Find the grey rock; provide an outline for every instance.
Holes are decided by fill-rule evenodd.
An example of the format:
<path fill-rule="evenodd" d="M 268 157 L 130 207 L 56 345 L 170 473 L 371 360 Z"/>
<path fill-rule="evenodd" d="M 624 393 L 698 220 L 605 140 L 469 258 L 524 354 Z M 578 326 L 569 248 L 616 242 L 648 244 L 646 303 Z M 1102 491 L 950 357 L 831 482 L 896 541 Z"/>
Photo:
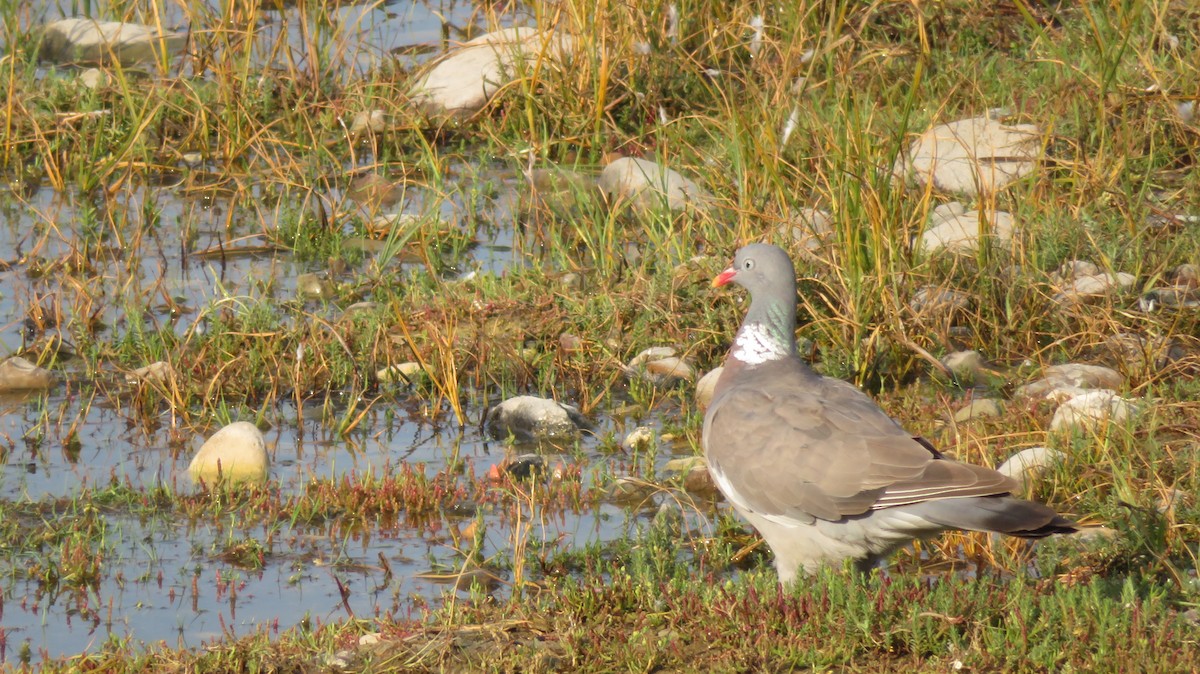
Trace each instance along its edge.
<path fill-rule="evenodd" d="M 707 470 L 707 462 L 703 456 L 687 456 L 673 459 L 665 463 L 662 468 L 663 472 L 677 474 L 686 474 L 696 469 Z"/>
<path fill-rule="evenodd" d="M 543 478 L 546 474 L 546 462 L 544 458 L 535 454 L 522 454 L 515 457 L 509 462 L 505 466 L 504 470 L 515 479 L 525 480 Z"/>
<path fill-rule="evenodd" d="M 941 359 L 942 364 L 957 376 L 964 379 L 971 380 L 977 379 L 987 372 L 988 366 L 984 358 L 976 350 L 965 350 L 948 354 Z"/>
<path fill-rule="evenodd" d="M 979 398 L 972 401 L 955 412 L 953 419 L 957 422 L 962 423 L 975 419 L 991 417 L 998 417 L 1004 412 L 1000 401 L 990 398 Z"/>
<path fill-rule="evenodd" d="M 111 79 L 107 72 L 99 68 L 92 67 L 82 71 L 79 75 L 79 81 L 87 87 L 94 90 L 102 88 L 108 85 Z"/>
<path fill-rule="evenodd" d="M 355 314 L 369 314 L 378 310 L 380 306 L 377 302 L 366 300 L 353 303 L 345 308 L 342 313 L 342 319 L 347 318 Z"/>
<path fill-rule="evenodd" d="M 660 490 L 657 486 L 636 478 L 621 476 L 614 479 L 613 483 L 608 487 L 607 494 L 612 501 L 620 505 L 639 508 L 657 507 L 653 497 Z"/>
<path fill-rule="evenodd" d="M 1096 389 L 1080 393 L 1063 402 L 1055 412 L 1050 425 L 1052 431 L 1075 429 L 1096 429 L 1107 423 L 1121 424 L 1136 413 L 1136 408 L 1132 401 L 1122 398 L 1114 391 L 1106 389 Z"/>
<path fill-rule="evenodd" d="M 1116 540 L 1121 535 L 1118 530 L 1103 526 L 1087 526 L 1081 527 L 1075 534 L 1067 534 L 1074 540 L 1086 544 Z"/>
<path fill-rule="evenodd" d="M 644 350 L 634 357 L 625 368 L 627 374 L 640 377 L 656 385 L 670 385 L 679 380 L 692 381 L 695 377 L 695 370 L 686 359 L 677 356 L 674 347 L 651 347 Z"/>
<path fill-rule="evenodd" d="M 174 371 L 170 364 L 162 360 L 134 370 L 126 375 L 126 381 L 131 384 L 141 382 L 164 383 L 169 382 L 174 376 Z"/>
<path fill-rule="evenodd" d="M 1108 367 L 1075 363 L 1049 366 L 1044 370 L 1042 378 L 1033 382 L 1020 386 L 1015 393 L 1015 397 L 1029 399 L 1047 399 L 1061 402 L 1084 391 L 1092 389 L 1120 389 L 1124 383 L 1124 378 L 1120 373 Z"/>
<path fill-rule="evenodd" d="M 487 411 L 486 424 L 493 437 L 504 438 L 510 435 L 522 442 L 552 441 L 569 441 L 578 437 L 580 428 L 585 424 L 583 417 L 575 407 L 544 398 L 525 395 L 508 399 Z"/>
<path fill-rule="evenodd" d="M 415 362 L 403 362 L 386 367 L 376 371 L 375 375 L 377 380 L 382 383 L 413 383 L 424 378 L 425 372 L 419 363 Z"/>
<path fill-rule="evenodd" d="M 923 286 L 916 291 L 910 299 L 908 305 L 911 311 L 919 317 L 924 316 L 942 317 L 951 316 L 969 310 L 972 304 L 972 297 L 968 294 L 954 289 L 938 286 Z"/>
<path fill-rule="evenodd" d="M 613 161 L 604 168 L 598 180 L 599 187 L 613 206 L 628 205 L 638 212 L 654 211 L 663 207 L 671 211 L 695 210 L 706 211 L 712 198 L 699 185 L 677 172 L 647 159 L 624 157 Z"/>
<path fill-rule="evenodd" d="M 374 109 L 357 112 L 352 119 L 349 129 L 350 137 L 355 138 L 370 135 L 377 135 L 383 133 L 386 129 L 386 118 L 384 110 L 380 109 Z"/>
<path fill-rule="evenodd" d="M 930 219 L 930 226 L 920 237 L 916 244 L 919 249 L 928 254 L 943 251 L 958 253 L 969 253 L 978 250 L 982 237 L 990 237 L 999 243 L 1006 244 L 1011 241 L 1014 233 L 1013 217 L 1009 213 L 1002 211 L 983 213 L 977 210 L 965 211 L 960 204 L 953 202 L 936 208 Z"/>
<path fill-rule="evenodd" d="M 0 392 L 28 390 L 46 390 L 51 388 L 58 382 L 58 377 L 51 371 L 35 364 L 20 356 L 13 356 L 0 363 Z"/>
<path fill-rule="evenodd" d="M 163 50 L 174 52 L 182 48 L 186 41 L 185 34 L 170 31 L 158 32 L 155 28 L 141 24 L 94 20 L 89 18 L 66 18 L 44 25 L 41 47 L 41 58 L 58 63 L 106 63 L 115 60 L 125 65 L 132 65 L 144 61 L 153 61 Z"/>
<path fill-rule="evenodd" d="M 381 643 L 383 640 L 383 636 L 379 633 L 368 633 L 359 637 L 358 644 L 360 646 L 372 646 Z"/>
<path fill-rule="evenodd" d="M 1041 153 L 1041 133 L 1037 126 L 1030 124 L 1008 125 L 986 115 L 939 125 L 922 134 L 898 160 L 894 172 L 897 176 L 913 178 L 923 187 L 932 183 L 937 189 L 969 195 L 994 193 L 1012 182 L 1032 172 Z"/>
<path fill-rule="evenodd" d="M 833 219 L 831 214 L 821 209 L 806 207 L 792 213 L 780 227 L 780 232 L 785 238 L 789 238 L 796 243 L 802 255 L 811 259 L 824 260 L 823 252 L 833 237 Z"/>
<path fill-rule="evenodd" d="M 1177 286 L 1191 288 L 1200 287 L 1200 265 L 1185 263 L 1177 266 L 1171 270 L 1170 274 L 1173 284 Z"/>
<path fill-rule="evenodd" d="M 1093 263 L 1083 260 L 1068 260 L 1050 277 L 1059 290 L 1054 299 L 1058 304 L 1081 304 L 1095 301 L 1113 292 L 1132 287 L 1136 281 L 1135 277 L 1126 273 L 1111 274 L 1103 272 Z"/>
<path fill-rule="evenodd" d="M 642 451 L 649 448 L 653 445 L 655 437 L 653 429 L 645 426 L 639 426 L 631 431 L 625 438 L 622 443 L 622 447 L 629 451 L 633 452 Z"/>
<path fill-rule="evenodd" d="M 1170 489 L 1160 497 L 1156 505 L 1156 509 L 1160 512 L 1164 514 L 1170 515 L 1174 513 L 1177 505 L 1184 503 L 1190 500 L 1190 496 L 1187 492 L 1177 489 Z"/>
<path fill-rule="evenodd" d="M 560 60 L 570 55 L 574 49 L 574 40 L 570 37 L 556 32 L 544 32 L 528 27 L 517 27 L 488 33 L 456 47 L 436 62 L 416 83 L 410 92 L 413 102 L 428 114 L 465 118 L 481 109 L 503 86 L 512 81 L 517 74 L 518 64 L 526 60 L 545 58 Z"/>
<path fill-rule="evenodd" d="M 1190 286 L 1168 286 L 1149 290 L 1139 298 L 1139 308 L 1146 313 L 1151 313 L 1166 310 L 1194 309 L 1200 306 L 1200 289 Z"/>
<path fill-rule="evenodd" d="M 1180 120 L 1186 124 L 1190 124 L 1194 120 L 1195 116 L 1197 103 L 1193 100 L 1178 103 L 1175 109 L 1176 113 Z"/>
<path fill-rule="evenodd" d="M 537 168 L 529 172 L 529 205 L 534 209 L 542 209 L 564 217 L 573 213 L 589 199 L 595 199 L 598 192 L 595 182 L 574 171 L 555 167 L 556 168 Z"/>
<path fill-rule="evenodd" d="M 698 406 L 702 411 L 706 410 L 712 399 L 718 379 L 723 371 L 723 366 L 720 366 L 701 377 L 696 386 L 695 397 Z"/>
<path fill-rule="evenodd" d="M 711 475 L 704 457 L 700 456 L 690 456 L 671 460 L 664 465 L 663 470 L 665 472 L 679 475 L 683 490 L 689 493 L 706 498 L 716 498 L 720 493 Z"/>
<path fill-rule="evenodd" d="M 1169 364 L 1185 357 L 1188 353 L 1181 344 L 1173 338 L 1165 337 L 1145 336 L 1133 333 L 1120 333 L 1106 338 L 1098 351 L 1107 355 L 1109 359 L 1116 361 L 1124 371 L 1157 371 Z"/>
<path fill-rule="evenodd" d="M 1133 275 L 1122 272 L 1114 274 L 1105 273 L 1076 277 L 1053 298 L 1055 302 L 1061 304 L 1084 304 L 1098 300 L 1117 291 L 1131 288 L 1137 280 Z"/>
<path fill-rule="evenodd" d="M 334 296 L 334 286 L 329 280 L 313 273 L 305 273 L 299 275 L 296 280 L 297 291 L 301 296 L 318 299 L 329 300 Z"/>
<path fill-rule="evenodd" d="M 1061 265 L 1056 273 L 1056 278 L 1061 281 L 1070 281 L 1077 278 L 1097 275 L 1101 273 L 1100 268 L 1092 262 L 1084 260 L 1068 260 Z"/>
<path fill-rule="evenodd" d="M 581 275 L 575 272 L 567 272 L 558 277 L 558 281 L 561 286 L 568 290 L 578 290 L 581 288 L 583 279 Z"/>

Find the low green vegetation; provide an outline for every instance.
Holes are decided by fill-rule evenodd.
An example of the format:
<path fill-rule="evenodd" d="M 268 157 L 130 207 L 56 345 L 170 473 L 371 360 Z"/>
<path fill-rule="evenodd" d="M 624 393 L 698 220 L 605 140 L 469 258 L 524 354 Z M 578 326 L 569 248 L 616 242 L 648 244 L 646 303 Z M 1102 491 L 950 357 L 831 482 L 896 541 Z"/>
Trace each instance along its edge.
<path fill-rule="evenodd" d="M 110 407 L 132 428 L 155 429 L 170 416 L 174 451 L 213 420 L 257 419 L 280 425 L 278 402 L 289 401 L 349 438 L 380 408 L 448 430 L 477 423 L 481 410 L 519 392 L 551 396 L 622 424 L 655 418 L 688 453 L 698 451 L 701 419 L 689 385 L 662 388 L 627 378 L 621 365 L 648 346 L 675 345 L 703 372 L 719 365 L 743 311 L 743 297 L 707 287 L 740 243 L 760 239 L 791 246 L 802 278 L 802 337 L 820 371 L 867 386 L 901 423 L 965 460 L 994 465 L 1022 446 L 1049 444 L 1068 458 L 1034 483 L 1030 495 L 1112 535 L 1044 543 L 1033 557 L 1020 544 L 955 533 L 899 554 L 888 575 L 861 578 L 834 570 L 781 593 L 764 551 L 734 517 L 655 475 L 654 461 L 605 439 L 606 465 L 594 465 L 575 447 L 545 481 L 484 474 L 465 460 L 434 467 L 397 462 L 385 473 L 312 480 L 299 495 L 264 487 L 192 495 L 115 479 L 62 500 L 0 502 L 0 581 L 35 578 L 46 602 L 65 592 L 83 615 L 113 549 L 107 528 L 135 521 L 180 531 L 204 523 L 222 531 L 221 543 L 199 553 L 244 570 L 271 564 L 278 529 L 316 530 L 331 540 L 404 524 L 445 528 L 465 568 L 487 568 L 499 586 L 411 600 L 411 614 L 347 620 L 220 640 L 197 652 L 111 640 L 89 654 L 37 664 L 46 671 L 751 671 L 1192 671 L 1199 661 L 1200 403 L 1196 403 L 1200 312 L 1190 305 L 1143 312 L 1138 300 L 1200 261 L 1200 124 L 1186 113 L 1200 100 L 1200 11 L 1178 2 L 983 3 L 831 0 L 771 5 L 761 45 L 750 52 L 757 2 L 537 2 L 522 6 L 536 24 L 578 37 L 568 66 L 530 67 L 467 121 L 431 122 L 409 100 L 417 65 L 401 55 L 350 69 L 335 24 L 340 2 L 233 2 L 179 9 L 192 32 L 185 55 L 135 67 L 107 65 L 108 84 L 90 89 L 74 67 L 38 64 L 38 39 L 24 3 L 0 0 L 3 35 L 0 212 L 34 219 L 2 264 L 30 287 L 13 300 L 27 329 L 22 355 L 72 377 L 72 408 L 38 397 L 40 423 L 23 438 L 0 437 L 0 457 L 78 450 L 77 423 L 95 404 Z M 1019 226 L 1011 243 L 956 256 L 925 255 L 912 244 L 947 195 L 897 182 L 891 170 L 916 133 L 996 108 L 1043 131 L 1045 157 L 1031 174 L 977 205 L 1011 212 Z M 1074 360 L 1117 368 L 1142 413 L 1092 432 L 1048 433 L 1049 404 L 1015 402 L 1004 416 L 957 424 L 949 418 L 972 395 L 1009 396 L 1042 366 Z M 714 196 L 708 212 L 631 214 L 580 188 L 563 209 L 533 199 L 527 169 L 564 168 L 592 177 L 614 155 L 648 157 L 692 177 Z M 680 500 L 682 517 L 641 517 L 627 540 L 599 544 L 539 539 L 539 520 L 600 508 L 610 474 L 625 469 Z M 215 267 L 237 257 L 291 261 L 328 283 L 320 293 L 295 292 L 287 274 L 264 275 L 248 295 L 215 288 L 203 306 L 148 272 L 191 263 Z M 1134 286 L 1087 303 L 1058 302 L 1055 272 L 1072 259 L 1135 276 Z M 973 388 L 930 376 L 928 359 L 965 348 L 985 354 L 995 376 Z M 833 229 L 820 253 L 804 255 L 791 236 L 791 215 L 808 206 L 830 211 Z M 165 8 L 156 0 L 120 0 L 71 9 L 153 25 Z M 912 303 L 922 288 L 967 290 L 971 305 L 952 316 Z M 128 386 L 122 373 L 165 360 L 176 376 Z M 380 382 L 377 371 L 412 360 L 425 372 L 410 382 Z M 354 115 L 379 109 L 384 130 L 350 135 Z M 508 525 L 484 552 L 481 510 Z M 16 668 L 31 662 L 0 631 L 0 654 Z M 400 202 L 421 213 L 414 221 L 378 220 Z M 498 28 L 511 19 L 484 3 L 478 25 Z M 286 25 L 270 39 L 248 27 Z M 67 221 L 46 204 L 71 202 Z"/>

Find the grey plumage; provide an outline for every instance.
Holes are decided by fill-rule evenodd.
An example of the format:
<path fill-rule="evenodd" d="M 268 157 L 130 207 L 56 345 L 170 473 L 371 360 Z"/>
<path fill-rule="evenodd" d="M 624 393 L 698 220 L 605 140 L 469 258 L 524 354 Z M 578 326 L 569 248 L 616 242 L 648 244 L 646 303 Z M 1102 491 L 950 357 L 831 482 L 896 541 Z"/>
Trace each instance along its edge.
<path fill-rule="evenodd" d="M 926 443 L 906 432 L 866 395 L 847 382 L 817 375 L 796 354 L 794 338 L 796 289 L 794 268 L 786 252 L 774 246 L 754 243 L 739 250 L 731 267 L 714 279 L 713 286 L 734 282 L 750 291 L 752 300 L 706 414 L 702 441 L 711 474 L 729 501 L 760 532 L 774 552 L 781 582 L 790 582 L 800 570 L 813 572 L 821 565 L 850 559 L 866 569 L 909 541 L 950 529 L 985 531 L 1032 538 L 1075 530 L 1074 524 L 1043 505 L 1010 496 L 1017 483 L 994 470 L 950 460 Z"/>

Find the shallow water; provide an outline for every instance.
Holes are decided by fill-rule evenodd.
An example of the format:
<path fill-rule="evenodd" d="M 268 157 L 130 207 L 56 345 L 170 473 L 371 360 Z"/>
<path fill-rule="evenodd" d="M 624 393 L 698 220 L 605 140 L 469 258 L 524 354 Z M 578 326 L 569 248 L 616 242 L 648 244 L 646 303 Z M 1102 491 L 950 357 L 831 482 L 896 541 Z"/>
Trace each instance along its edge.
<path fill-rule="evenodd" d="M 460 563 L 443 526 L 408 527 L 402 522 L 344 535 L 339 528 L 244 527 L 235 522 L 180 524 L 103 509 L 105 562 L 98 584 L 83 593 L 41 594 L 33 567 L 67 554 L 49 543 L 43 560 L 18 559 L 12 568 L 0 568 L 0 591 L 4 608 L 0 630 L 0 662 L 15 662 L 26 648 L 34 660 L 95 650 L 111 639 L 195 647 L 216 636 L 359 616 L 389 615 L 403 617 L 453 590 L 416 574 Z M 205 438 L 191 436 L 182 447 L 172 445 L 172 422 L 168 412 L 153 424 L 139 423 L 115 401 L 98 397 L 91 377 L 69 361 L 62 371 L 65 381 L 45 395 L 10 396 L 0 401 L 0 442 L 5 448 L 0 476 L 0 499 L 12 502 L 70 500 L 85 488 L 100 490 L 113 483 L 144 491 L 163 485 L 180 494 L 194 490 L 185 474 L 189 459 Z M 276 426 L 265 433 L 272 461 L 272 483 L 284 495 L 299 494 L 313 478 L 378 475 L 403 463 L 424 464 L 430 476 L 455 456 L 466 460 L 477 477 L 515 451 L 481 434 L 477 422 L 462 429 L 384 404 L 374 405 L 353 433 L 344 438 L 321 422 L 322 411 L 281 402 L 267 413 Z M 197 256 L 181 256 L 171 228 L 159 226 L 141 248 L 141 261 L 116 260 L 94 270 L 92 291 L 104 296 L 103 321 L 112 325 L 131 319 L 130 306 L 162 287 L 186 310 L 173 316 L 149 306 L 149 323 L 170 322 L 180 334 L 196 328 L 205 309 L 227 297 L 286 301 L 295 295 L 294 278 L 307 269 L 285 256 L 232 256 L 220 263 Z M 628 535 L 631 522 L 622 509 L 605 504 L 596 511 L 549 517 L 535 536 L 570 548 Z M 10 353 L 23 343 L 23 318 L 36 298 L 73 291 L 54 274 L 31 279 L 21 265 L 4 274 L 0 310 L 9 318 L 0 335 Z M 56 222 L 62 234 L 79 221 L 80 204 L 44 188 L 32 195 L 28 211 L 9 220 L 0 245 L 13 250 L 40 219 Z M 191 221 L 200 232 L 188 248 L 205 249 L 223 235 L 203 223 L 224 217 L 177 202 L 166 187 L 153 193 L 165 220 Z M 479 274 L 503 270 L 512 261 L 507 241 L 513 229 L 499 223 L 474 251 L 470 263 Z M 611 463 L 598 452 L 599 437 L 618 431 L 615 421 L 601 416 L 569 461 L 595 467 Z M 485 558 L 508 549 L 512 523 L 485 508 Z M 262 569 L 241 568 L 220 556 L 231 542 L 257 540 L 266 555 Z M 73 237 L 48 235 L 37 245 L 47 260 L 66 252 Z M 484 410 L 468 407 L 467 418 L 477 421 Z M 584 468 L 585 484 L 591 484 L 595 470 Z M 385 575 L 380 560 L 385 558 L 394 575 Z M 119 371 L 103 371 L 98 377 L 120 377 Z M 79 445 L 69 442 L 72 429 Z M 330 305 L 331 318 L 341 310 Z"/>
<path fill-rule="evenodd" d="M 245 526 L 233 521 L 185 524 L 98 507 L 92 513 L 60 509 L 58 517 L 100 517 L 106 560 L 96 583 L 82 592 L 40 593 L 36 570 L 67 553 L 51 542 L 43 559 L 20 559 L 0 573 L 0 664 L 93 651 L 112 640 L 194 647 L 217 636 L 373 615 L 404 617 L 454 590 L 416 574 L 460 562 L 443 527 L 393 524 L 347 533 L 336 527 Z M 97 216 L 97 206 L 73 191 L 21 186 L 0 194 L 0 246 L 13 266 L 0 274 L 0 346 L 8 354 L 85 314 L 112 327 L 142 320 L 152 330 L 168 324 L 180 335 L 204 327 L 205 310 L 224 301 L 294 300 L 296 276 L 317 270 L 279 253 L 209 257 L 194 253 L 238 243 L 255 244 L 261 227 L 275 216 L 266 205 L 252 212 L 216 193 L 187 191 L 177 184 L 131 188 L 121 202 L 124 212 Z M 47 503 L 117 483 L 148 491 L 161 484 L 183 494 L 192 489 L 183 471 L 203 437 L 190 437 L 179 447 L 169 413 L 151 423 L 135 423 L 120 401 L 99 396 L 92 378 L 120 379 L 115 367 L 88 374 L 76 362 L 62 366 L 64 381 L 46 395 L 0 397 L 0 501 Z M 277 425 L 266 433 L 272 461 L 272 482 L 284 495 L 298 493 L 314 478 L 378 474 L 402 463 L 425 464 L 430 475 L 453 457 L 465 458 L 477 476 L 513 451 L 481 435 L 476 423 L 460 430 L 451 423 L 434 424 L 419 415 L 376 404 L 348 438 L 320 423 L 321 411 L 278 402 L 267 416 Z M 355 41 L 336 53 L 374 56 L 399 51 L 426 59 L 446 36 L 486 24 L 482 12 L 469 3 L 389 3 L 341 6 L 343 31 L 327 39 Z M 485 224 L 471 234 L 478 242 L 456 274 L 497 273 L 523 261 L 515 251 L 511 173 L 461 165 L 454 181 L 492 180 L 501 195 L 476 210 Z M 635 523 L 622 508 L 605 504 L 594 511 L 545 518 L 533 535 L 569 548 L 628 535 Z M 570 460 L 581 462 L 586 485 L 613 460 L 599 455 L 597 438 L 619 431 L 626 420 L 601 417 Z M 238 541 L 256 541 L 264 550 L 262 569 L 244 569 L 221 557 L 221 550 Z M 512 524 L 485 509 L 485 558 L 509 546 Z M 71 259 L 81 242 L 101 240 L 106 248 L 81 256 L 92 265 L 84 273 L 63 274 L 57 262 Z M 296 29 L 295 9 L 270 14 L 261 34 Z M 30 328 L 34 306 L 69 306 L 76 314 L 49 318 Z M 44 5 L 23 16 L 33 24 L 60 15 L 59 5 Z M 469 209 L 454 196 L 436 205 L 447 218 Z M 424 194 L 413 192 L 403 209 L 417 214 L 425 210 Z M 89 228 L 108 228 L 111 221 L 121 227 L 91 237 Z M 521 8 L 514 5 L 507 19 L 519 21 Z M 345 65 L 353 70 L 367 62 L 357 57 Z M 477 420 L 483 410 L 468 409 L 468 418 Z"/>

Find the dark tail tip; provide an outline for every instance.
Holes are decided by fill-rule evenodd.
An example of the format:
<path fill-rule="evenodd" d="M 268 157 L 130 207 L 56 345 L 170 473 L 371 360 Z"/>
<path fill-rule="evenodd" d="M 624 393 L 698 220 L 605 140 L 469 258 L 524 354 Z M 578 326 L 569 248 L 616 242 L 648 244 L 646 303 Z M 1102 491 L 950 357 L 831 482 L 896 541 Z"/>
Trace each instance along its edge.
<path fill-rule="evenodd" d="M 1004 531 L 1005 534 L 1017 537 L 1026 538 L 1042 538 L 1056 534 L 1068 534 L 1078 532 L 1078 524 L 1075 522 L 1058 514 L 1054 514 L 1052 519 L 1041 526 L 1031 529 L 1023 529 Z"/>

